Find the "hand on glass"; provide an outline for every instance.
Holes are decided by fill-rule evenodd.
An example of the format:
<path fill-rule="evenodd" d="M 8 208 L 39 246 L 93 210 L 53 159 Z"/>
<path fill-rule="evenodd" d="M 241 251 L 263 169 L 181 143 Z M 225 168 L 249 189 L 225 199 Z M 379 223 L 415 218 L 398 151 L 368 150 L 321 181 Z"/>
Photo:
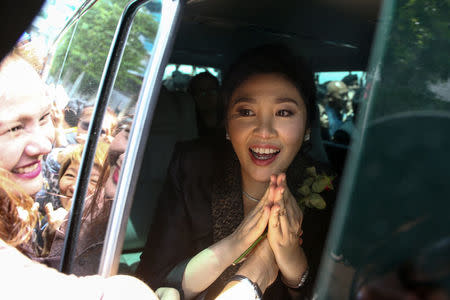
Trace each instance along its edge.
<path fill-rule="evenodd" d="M 51 203 L 47 203 L 44 208 L 46 213 L 49 228 L 52 232 L 58 230 L 59 228 L 66 218 L 68 211 L 61 207 L 56 210 L 54 210 L 52 205 Z"/>

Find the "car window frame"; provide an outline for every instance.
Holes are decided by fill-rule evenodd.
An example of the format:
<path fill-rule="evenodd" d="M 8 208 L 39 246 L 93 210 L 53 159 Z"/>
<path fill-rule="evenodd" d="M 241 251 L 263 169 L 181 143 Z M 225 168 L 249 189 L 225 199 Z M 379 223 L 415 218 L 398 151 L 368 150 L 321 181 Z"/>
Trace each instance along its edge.
<path fill-rule="evenodd" d="M 120 254 L 125 234 L 126 225 L 133 197 L 137 176 L 143 156 L 144 149 L 138 145 L 145 145 L 162 79 L 162 75 L 172 47 L 181 7 L 179 0 L 167 1 L 162 0 L 162 7 L 163 16 L 158 31 L 155 41 L 153 55 L 147 64 L 145 76 L 139 94 L 137 110 L 131 130 L 122 171 L 117 186 L 117 190 L 112 207 L 104 244 L 100 266 L 98 273 L 105 274 L 117 273 Z M 93 116 L 88 131 L 88 136 L 83 152 L 73 198 L 73 203 L 66 233 L 60 266 L 60 271 L 67 274 L 71 273 L 75 255 L 84 203 L 97 144 L 101 129 L 104 115 L 115 81 L 126 45 L 127 39 L 137 12 L 140 8 L 153 0 L 136 0 L 128 3 L 123 12 L 117 26 L 116 30 L 105 65 L 95 101 Z M 128 148 L 132 144 L 132 149 Z"/>
<path fill-rule="evenodd" d="M 155 40 L 153 54 L 147 65 L 137 104 L 136 111 L 130 131 L 127 149 L 120 174 L 116 192 L 110 214 L 98 275 L 109 276 L 117 274 L 129 216 L 144 154 L 155 108 L 157 103 L 163 75 L 171 53 L 180 21 L 180 16 L 185 2 L 181 0 L 162 0 L 161 20 Z"/>

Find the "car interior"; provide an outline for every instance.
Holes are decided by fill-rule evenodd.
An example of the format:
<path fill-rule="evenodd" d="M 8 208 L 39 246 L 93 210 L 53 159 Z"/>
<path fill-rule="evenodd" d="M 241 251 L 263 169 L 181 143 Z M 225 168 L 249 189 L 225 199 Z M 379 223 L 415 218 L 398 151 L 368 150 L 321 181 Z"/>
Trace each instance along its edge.
<path fill-rule="evenodd" d="M 155 206 L 165 178 L 173 147 L 177 141 L 187 140 L 197 137 L 197 132 L 195 102 L 186 90 L 188 81 L 194 74 L 193 70 L 213 70 L 219 78 L 233 60 L 246 49 L 269 43 L 278 43 L 285 44 L 309 63 L 314 73 L 366 71 L 377 24 L 377 20 L 382 0 L 361 1 L 355 0 L 327 0 L 307 1 L 287 0 L 282 3 L 276 1 L 200 0 L 191 0 L 185 4 L 166 71 L 171 67 L 179 70 L 183 66 L 190 66 L 188 73 L 180 87 L 175 89 L 169 85 L 162 85 L 150 131 L 129 221 L 119 269 L 120 273 L 132 273 L 139 260 L 139 254 L 145 244 Z M 311 129 L 313 144 L 310 155 L 320 161 L 329 162 L 339 177 L 342 173 L 349 145 L 324 139 L 321 133 L 319 117 Z M 169 80 L 172 72 L 166 72 Z"/>
<path fill-rule="evenodd" d="M 174 145 L 178 142 L 199 137 L 196 105 L 188 90 L 189 79 L 206 69 L 220 80 L 232 60 L 246 49 L 269 43 L 284 43 L 310 64 L 316 77 L 318 99 L 326 96 L 329 82 L 357 75 L 359 87 L 351 100 L 355 110 L 354 122 L 359 122 L 358 135 L 331 139 L 323 132 L 322 121 L 312 125 L 313 146 L 308 153 L 317 160 L 330 163 L 337 175 L 339 196 L 322 261 L 314 299 L 372 299 L 381 297 L 384 286 L 398 297 L 406 297 L 435 299 L 448 298 L 450 238 L 448 216 L 448 158 L 450 118 L 449 79 L 449 63 L 444 54 L 449 52 L 448 33 L 449 3 L 444 1 L 319 0 L 311 1 L 287 0 L 283 1 L 185 0 L 179 25 L 166 67 L 146 146 L 124 242 L 100 243 L 100 247 L 122 251 L 118 273 L 134 274 L 151 225 Z M 0 54 L 5 55 L 29 23 L 43 1 L 26 0 L 19 6 L 5 3 Z M 71 59 L 70 44 L 75 34 L 76 25 L 66 31 L 68 38 L 62 40 L 62 64 L 55 65 L 54 82 L 68 83 L 69 96 L 78 96 L 73 92 L 82 81 L 87 64 L 69 80 Z M 114 17 L 104 46 L 89 85 L 88 99 L 95 98 L 107 55 L 118 20 Z M 129 0 L 86 0 L 87 8 L 101 4 L 116 5 L 115 15 L 119 17 Z M 115 90 L 108 103 L 115 108 L 138 96 L 132 93 L 128 99 Z M 147 5 L 153 7 L 154 29 L 161 18 L 162 0 L 153 0 Z M 87 31 L 106 33 L 106 23 L 92 30 L 87 22 Z M 139 28 L 139 41 L 149 26 Z M 149 43 L 145 55 L 151 56 L 153 44 Z M 123 235 L 122 227 L 108 235 Z M 100 55 L 96 52 L 85 56 L 94 60 Z M 376 297 L 364 293 L 375 287 Z M 83 19 L 84 11 L 71 20 Z M 116 203 L 127 203 L 123 196 Z M 357 108 L 365 105 L 360 116 Z M 150 65 L 147 60 L 141 60 L 142 65 Z M 68 234 L 68 240 L 77 239 Z M 140 90 L 133 85 L 133 92 Z M 117 271 L 113 265 L 111 274 Z"/>

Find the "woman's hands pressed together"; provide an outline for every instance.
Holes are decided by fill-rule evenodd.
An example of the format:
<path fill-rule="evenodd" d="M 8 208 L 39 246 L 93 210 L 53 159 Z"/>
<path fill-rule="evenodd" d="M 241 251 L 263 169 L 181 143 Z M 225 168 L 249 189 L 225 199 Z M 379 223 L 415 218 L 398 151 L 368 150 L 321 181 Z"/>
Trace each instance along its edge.
<path fill-rule="evenodd" d="M 271 182 L 265 193 L 254 209 L 247 215 L 238 227 L 231 236 L 238 248 L 245 250 L 257 239 L 262 235 L 268 224 L 275 190 L 275 182 Z"/>
<path fill-rule="evenodd" d="M 276 187 L 273 193 L 273 205 L 271 209 L 268 227 L 268 233 L 267 238 L 272 249 L 278 266 L 283 276 L 284 281 L 290 286 L 298 286 L 304 273 L 307 269 L 307 259 L 301 245 L 304 241 L 301 239 L 302 231 L 301 227 L 303 218 L 303 214 L 296 202 L 296 200 L 287 187 L 285 174 L 281 174 L 277 176 L 272 174 L 270 186 L 275 185 Z"/>
<path fill-rule="evenodd" d="M 301 246 L 303 242 L 301 236 L 303 232 L 301 228 L 303 218 L 303 214 L 296 201 L 289 189 L 286 182 L 286 175 L 283 173 L 278 175 L 272 175 L 268 189 L 258 205 L 246 218 L 236 232 L 240 229 L 244 232 L 252 232 L 252 234 L 247 234 L 247 240 L 256 240 L 258 236 L 253 235 L 262 232 L 267 227 L 267 238 L 260 242 L 255 250 L 251 253 L 248 259 L 249 261 L 244 263 L 244 271 L 250 273 L 251 268 L 255 268 L 254 273 L 258 275 L 260 270 L 270 275 L 274 269 L 281 271 L 284 282 L 291 287 L 296 287 L 301 283 L 302 277 L 308 267 L 307 258 Z M 264 248 L 259 245 L 264 243 L 265 247 L 269 247 L 270 252 L 274 259 L 272 262 L 275 266 L 269 267 L 270 260 L 261 260 L 261 252 Z M 254 218 L 255 214 L 260 213 L 262 209 L 266 210 L 270 210 L 268 220 L 266 217 Z M 258 224 L 252 226 L 253 231 L 244 231 L 251 224 Z M 265 258 L 270 257 L 266 252 Z"/>

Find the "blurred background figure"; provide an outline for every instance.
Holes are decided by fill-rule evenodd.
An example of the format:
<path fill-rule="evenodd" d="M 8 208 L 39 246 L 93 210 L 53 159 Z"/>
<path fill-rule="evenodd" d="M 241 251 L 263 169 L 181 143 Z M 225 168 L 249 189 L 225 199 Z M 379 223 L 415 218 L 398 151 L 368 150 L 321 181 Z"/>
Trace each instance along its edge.
<path fill-rule="evenodd" d="M 124 158 L 127 145 L 132 120 L 132 116 L 125 116 L 119 123 L 119 125 L 116 130 L 116 133 L 113 140 L 110 145 L 103 172 L 103 177 L 100 181 L 102 184 L 102 188 L 104 188 L 104 198 L 113 200 L 117 188 L 117 184 L 119 179 L 120 172 Z"/>
<path fill-rule="evenodd" d="M 42 75 L 45 64 L 47 60 L 48 49 L 47 45 L 44 40 L 36 38 L 32 38 L 31 35 L 26 32 L 19 38 L 13 50 L 13 53 L 17 54 L 25 59 L 35 70 L 39 75 Z"/>
<path fill-rule="evenodd" d="M 381 267 L 383 263 L 371 265 L 357 273 L 358 276 L 354 279 L 354 287 L 353 294 L 351 299 L 364 300 L 370 300 L 374 299 L 381 300 L 401 299 L 416 300 L 450 300 L 450 291 L 448 288 L 450 285 L 450 236 L 447 236 L 420 250 L 417 254 L 413 255 L 407 260 L 386 268 Z"/>
<path fill-rule="evenodd" d="M 61 203 L 62 207 L 66 210 L 70 210 L 72 197 L 74 193 L 76 183 L 84 145 L 78 144 L 64 151 L 61 155 L 61 168 L 59 174 L 59 184 Z M 101 171 L 102 171 L 109 145 L 104 142 L 98 142 L 94 159 L 94 164 L 91 171 L 90 180 L 88 187 L 87 197 L 92 197 L 98 182 Z"/>
<path fill-rule="evenodd" d="M 348 90 L 348 96 L 350 100 L 353 100 L 357 94 L 358 90 L 360 89 L 360 85 L 358 80 L 358 76 L 354 74 L 349 74 L 342 79 L 342 82 L 347 86 Z"/>
<path fill-rule="evenodd" d="M 94 106 L 87 106 L 83 108 L 77 124 L 77 128 L 76 141 L 79 143 L 84 143 L 86 140 L 87 134 L 94 110 Z M 112 138 L 112 134 L 117 126 L 117 117 L 113 110 L 108 107 L 104 116 L 103 121 L 101 134 L 100 138 L 106 142 L 111 142 Z"/>
<path fill-rule="evenodd" d="M 114 137 L 110 145 L 102 142 L 98 144 L 93 171 L 90 178 L 97 182 L 90 182 L 89 194 L 85 200 L 84 208 L 73 268 L 72 272 L 77 275 L 91 275 L 97 272 L 103 247 L 103 243 L 109 216 L 116 189 L 122 163 L 128 140 L 129 129 L 131 124 L 132 118 L 128 116 L 122 119 L 114 133 Z M 63 220 L 59 221 L 59 227 L 54 234 L 49 251 L 39 257 L 32 257 L 36 260 L 54 268 L 58 268 L 60 263 L 61 256 L 63 249 L 66 229 L 69 215 L 66 213 Z M 77 165 L 80 152 L 69 152 L 69 154 L 61 165 L 61 174 L 63 174 L 60 182 L 61 194 L 65 193 L 68 195 L 74 194 L 72 189 L 77 179 L 72 177 L 76 169 L 71 170 L 70 167 L 73 161 Z M 95 165 L 98 166 L 95 171 Z"/>
<path fill-rule="evenodd" d="M 74 130 L 68 131 L 65 125 L 64 117 L 62 113 L 56 113 L 57 118 L 54 118 L 56 128 L 55 133 L 56 141 L 55 146 L 46 157 L 43 172 L 47 183 L 37 196 L 37 200 L 41 205 L 41 211 L 46 204 L 50 202 L 55 207 L 61 207 L 60 200 L 59 185 L 61 162 L 66 147 L 70 147 L 73 145 L 82 144 L 84 145 L 92 116 L 94 107 L 90 105 L 78 110 L 80 111 L 80 115 L 77 121 L 77 126 Z M 117 126 L 117 118 L 115 113 L 108 107 L 103 120 L 103 125 L 99 142 L 106 143 L 110 143 L 113 138 L 112 135 Z M 83 148 L 80 147 L 81 154 Z"/>
<path fill-rule="evenodd" d="M 348 144 L 354 127 L 353 122 L 354 113 L 351 100 L 349 97 L 349 90 L 345 83 L 341 81 L 330 81 L 327 85 L 327 91 L 325 96 L 319 104 L 319 109 L 321 112 L 321 127 L 328 128 L 328 132 L 331 139 L 342 144 Z"/>
<path fill-rule="evenodd" d="M 219 80 L 209 72 L 202 72 L 193 77 L 192 78 L 189 83 L 188 91 L 192 96 L 195 102 L 197 118 L 197 124 L 199 136 L 215 136 L 219 131 L 223 131 L 221 138 L 224 134 L 224 131 L 220 123 L 222 118 L 221 114 L 222 108 L 219 99 Z"/>

